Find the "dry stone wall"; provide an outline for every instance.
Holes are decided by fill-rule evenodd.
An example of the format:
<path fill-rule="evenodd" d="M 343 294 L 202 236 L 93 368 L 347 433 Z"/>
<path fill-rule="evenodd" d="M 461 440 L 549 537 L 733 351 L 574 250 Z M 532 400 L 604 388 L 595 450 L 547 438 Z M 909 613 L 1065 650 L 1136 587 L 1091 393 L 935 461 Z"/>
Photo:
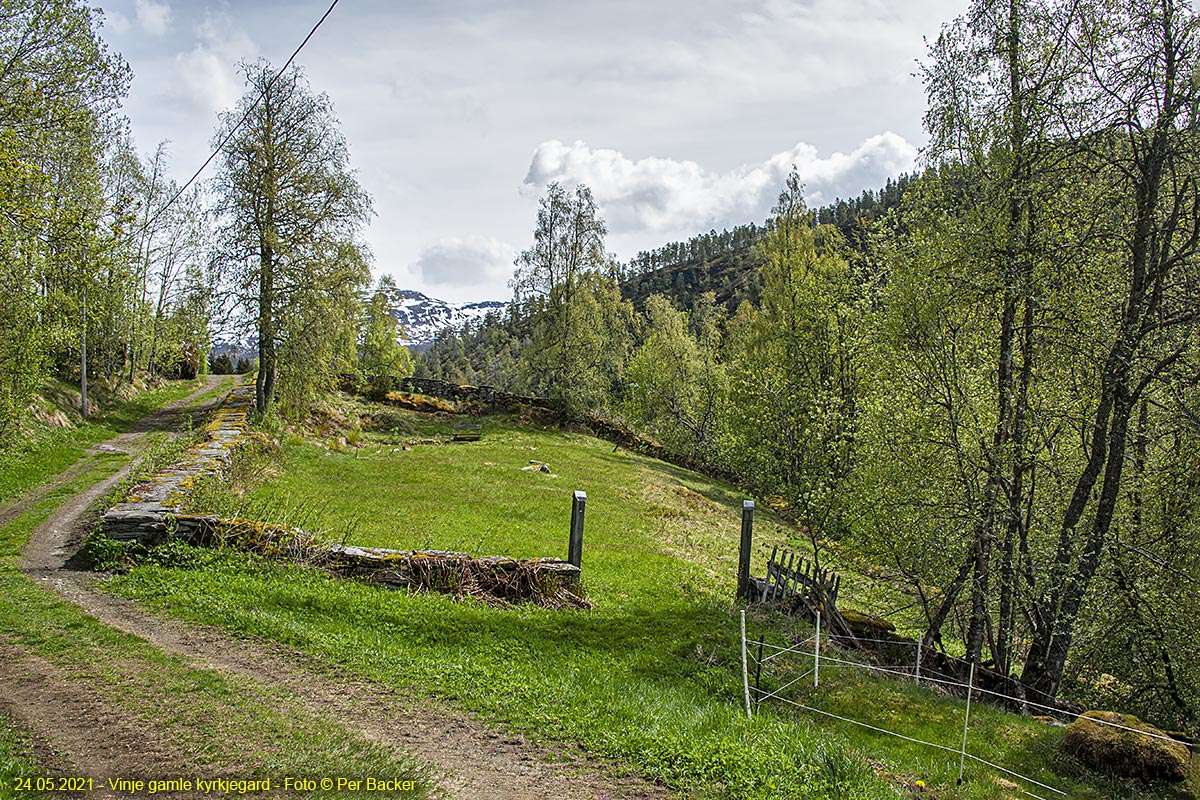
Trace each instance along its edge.
<path fill-rule="evenodd" d="M 132 491 L 129 499 L 110 508 L 101 519 L 101 531 L 110 538 L 152 545 L 176 538 L 198 546 L 233 546 L 262 554 L 296 560 L 389 588 L 425 588 L 456 593 L 479 595 L 504 601 L 528 599 L 557 606 L 589 606 L 579 589 L 580 568 L 556 558 L 515 559 L 499 556 L 476 558 L 464 553 L 426 550 L 403 551 L 325 543 L 303 531 L 269 523 L 181 512 L 189 491 L 201 477 L 224 474 L 236 450 L 247 441 L 249 417 L 256 401 L 253 384 L 234 388 L 209 423 L 205 440 L 190 448 L 180 461 L 150 477 Z"/>
<path fill-rule="evenodd" d="M 254 407 L 255 392 L 253 384 L 236 387 L 220 407 L 207 427 L 207 438 L 187 451 L 180 461 L 150 477 L 131 492 L 130 499 L 111 508 L 103 515 L 101 522 L 103 532 L 112 539 L 152 542 L 168 535 L 170 516 L 178 514 L 189 489 L 202 477 L 223 474 L 237 449 L 243 444 L 247 436 L 249 416 Z"/>
<path fill-rule="evenodd" d="M 488 386 L 461 385 L 433 379 L 419 379 L 410 377 L 397 380 L 398 391 L 476 405 L 486 409 L 511 410 L 522 408 L 532 409 L 549 416 L 556 424 L 583 428 L 595 435 L 625 449 L 735 484 L 743 482 L 737 474 L 716 464 L 703 462 L 671 450 L 622 424 L 593 414 L 572 411 L 551 399 L 513 394 Z M 342 387 L 352 391 L 353 383 L 346 381 Z"/>

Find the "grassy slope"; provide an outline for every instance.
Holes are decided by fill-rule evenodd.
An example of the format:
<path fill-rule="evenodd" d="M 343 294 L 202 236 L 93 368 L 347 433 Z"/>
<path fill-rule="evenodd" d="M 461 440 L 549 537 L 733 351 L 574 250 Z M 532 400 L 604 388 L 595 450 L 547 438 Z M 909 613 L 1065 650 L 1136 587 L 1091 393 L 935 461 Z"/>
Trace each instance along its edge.
<path fill-rule="evenodd" d="M 87 461 L 83 473 L 51 491 L 28 511 L 0 529 L 0 640 L 49 661 L 129 718 L 156 729 L 162 740 L 193 764 L 213 771 L 201 777 L 236 774 L 241 777 L 279 777 L 285 774 L 317 776 L 350 773 L 419 779 L 422 790 L 410 796 L 423 797 L 430 785 L 421 768 L 302 710 L 280 693 L 210 671 L 190 668 L 179 659 L 167 656 L 140 639 L 106 627 L 54 593 L 35 585 L 19 569 L 20 551 L 34 529 L 65 499 L 118 470 L 129 457 L 122 454 L 100 454 Z M 172 386 L 119 408 L 108 418 L 76 430 L 38 437 L 0 471 L 5 486 L 32 486 L 51 477 L 49 469 L 29 467 L 44 463 L 71 465 L 70 455 L 127 427 L 152 408 L 184 396 L 196 386 Z M 46 771 L 35 764 L 26 742 L 6 718 L 0 717 L 0 798 L 29 796 L 13 790 L 16 776 L 46 776 Z M 181 706 L 179 697 L 192 699 Z"/>
<path fill-rule="evenodd" d="M 0 449 L 0 503 L 11 500 L 37 487 L 77 462 L 88 448 L 115 435 L 130 430 L 135 423 L 149 412 L 183 398 L 199 387 L 200 382 L 169 382 L 158 389 L 142 393 L 127 402 L 118 403 L 86 424 L 69 427 L 29 426 L 22 437 Z M 215 391 L 228 390 L 228 383 L 224 382 Z"/>
<path fill-rule="evenodd" d="M 561 613 L 533 607 L 498 609 L 442 597 L 390 593 L 310 572 L 226 554 L 209 558 L 207 568 L 188 571 L 146 566 L 112 582 L 113 589 L 185 616 L 287 643 L 378 680 L 441 698 L 553 739 L 575 740 L 695 796 L 877 798 L 903 796 L 920 781 L 943 798 L 1016 797 L 990 770 L 968 765 L 966 786 L 957 789 L 958 758 L 782 706 L 765 706 L 751 723 L 741 713 L 740 660 L 731 603 L 741 495 L 730 487 L 582 436 L 489 419 L 479 443 L 399 447 L 406 438 L 449 432 L 452 422 L 390 412 L 380 434 L 367 436 L 364 447 L 343 452 L 292 439 L 279 466 L 241 500 L 215 492 L 207 498 L 214 511 L 272 508 L 277 521 L 298 522 L 359 544 L 398 547 L 433 547 L 518 556 L 565 555 L 570 490 L 588 491 L 583 576 L 597 607 L 589 613 Z M 961 735 L 962 703 L 936 699 L 930 692 L 836 668 L 822 670 L 822 688 L 797 690 L 798 701 L 955 748 Z M 971 750 L 1082 798 L 1159 796 L 1128 787 L 1078 781 L 1054 751 L 1061 731 L 976 705 L 972 713 Z M 756 573 L 772 543 L 786 538 L 788 531 L 764 518 L 757 523 Z M 532 459 L 548 462 L 556 476 L 521 470 Z"/>

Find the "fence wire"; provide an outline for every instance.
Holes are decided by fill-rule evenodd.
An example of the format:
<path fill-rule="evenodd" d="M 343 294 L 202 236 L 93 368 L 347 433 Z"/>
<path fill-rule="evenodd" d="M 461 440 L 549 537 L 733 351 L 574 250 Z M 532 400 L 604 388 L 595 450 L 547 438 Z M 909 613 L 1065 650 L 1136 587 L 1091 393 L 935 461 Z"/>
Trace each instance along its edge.
<path fill-rule="evenodd" d="M 966 737 L 969 724 L 969 708 L 964 721 L 962 747 L 956 748 L 931 742 L 807 705 L 782 696 L 782 692 L 811 675 L 819 677 L 819 633 L 795 644 L 785 647 L 747 638 L 745 630 L 745 611 L 741 615 L 743 675 L 747 716 L 751 716 L 751 691 L 757 705 L 772 699 L 797 708 L 889 736 L 959 756 L 960 762 L 967 759 L 1057 795 L 1067 797 L 1066 792 L 966 751 Z M 770 693 L 758 686 L 758 675 L 765 662 L 789 653 L 814 658 L 813 667 Z M 902 677 L 911 677 L 915 673 L 855 662 L 826 655 L 824 661 Z M 924 676 L 920 676 L 925 680 L 941 684 L 957 686 L 967 690 L 969 698 L 973 692 L 982 692 L 1018 702 L 1024 701 L 969 684 Z M 750 651 L 751 646 L 761 648 L 768 647 L 774 650 L 767 658 L 755 657 Z M 755 662 L 756 678 L 753 688 L 749 683 L 749 663 L 751 659 Z M 1021 793 L 1039 800 L 1047 800 L 1041 796 L 1023 789 Z M 809 644 L 815 645 L 809 650 L 800 649 Z M 1129 730 L 1126 726 L 1114 725 Z"/>
<path fill-rule="evenodd" d="M 1031 700 L 976 686 L 923 672 L 920 676 L 920 681 L 968 690 L 1008 701 L 1018 706 L 1026 706 L 1075 720 L 1084 715 L 1059 707 L 1042 704 Z M 890 665 L 885 667 L 840 659 L 827 655 L 822 655 L 821 660 L 879 673 L 903 677 L 913 677 L 916 668 L 903 665 Z M 802 642 L 787 648 L 755 640 L 747 640 L 747 645 L 770 647 L 779 651 L 757 663 L 761 665 L 777 656 L 790 652 L 795 652 L 811 657 L 813 653 L 798 649 L 813 642 L 813 636 Z M 1156 734 L 1094 717 L 1088 717 L 1090 722 L 1138 734 L 1145 737 L 1170 742 L 1179 742 L 1175 738 L 1160 734 Z M 917 643 L 855 637 L 857 642 L 877 642 L 915 647 Z"/>

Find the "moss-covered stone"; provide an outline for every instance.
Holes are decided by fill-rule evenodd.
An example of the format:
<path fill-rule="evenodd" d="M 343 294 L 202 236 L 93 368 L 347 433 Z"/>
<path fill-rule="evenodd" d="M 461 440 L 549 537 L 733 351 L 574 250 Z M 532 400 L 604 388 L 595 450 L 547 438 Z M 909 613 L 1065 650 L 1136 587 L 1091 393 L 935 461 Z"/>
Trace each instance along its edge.
<path fill-rule="evenodd" d="M 890 633 L 895 632 L 895 625 L 889 621 L 877 618 L 865 613 L 851 609 L 843 609 L 841 614 L 853 632 L 857 634 L 877 633 L 881 632 Z"/>
<path fill-rule="evenodd" d="M 1062 744 L 1063 749 L 1094 770 L 1121 777 L 1139 778 L 1146 781 L 1157 780 L 1180 782 L 1189 777 L 1190 753 L 1185 745 L 1168 737 L 1165 733 L 1133 716 L 1104 711 L 1089 711 L 1067 727 Z"/>

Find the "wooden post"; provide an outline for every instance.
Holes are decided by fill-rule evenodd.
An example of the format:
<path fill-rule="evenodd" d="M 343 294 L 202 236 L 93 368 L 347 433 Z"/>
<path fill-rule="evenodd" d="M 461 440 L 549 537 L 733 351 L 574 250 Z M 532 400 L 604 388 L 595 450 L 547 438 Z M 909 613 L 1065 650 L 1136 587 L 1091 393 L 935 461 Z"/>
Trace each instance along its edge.
<path fill-rule="evenodd" d="M 586 501 L 586 492 L 576 490 L 573 495 L 568 555 L 568 562 L 577 567 L 581 567 L 581 558 L 583 542 L 584 520 Z"/>
<path fill-rule="evenodd" d="M 752 540 L 753 513 L 755 505 L 753 500 L 744 500 L 743 505 L 741 535 L 737 581 L 737 599 L 748 599 L 750 584 L 749 576 Z"/>

